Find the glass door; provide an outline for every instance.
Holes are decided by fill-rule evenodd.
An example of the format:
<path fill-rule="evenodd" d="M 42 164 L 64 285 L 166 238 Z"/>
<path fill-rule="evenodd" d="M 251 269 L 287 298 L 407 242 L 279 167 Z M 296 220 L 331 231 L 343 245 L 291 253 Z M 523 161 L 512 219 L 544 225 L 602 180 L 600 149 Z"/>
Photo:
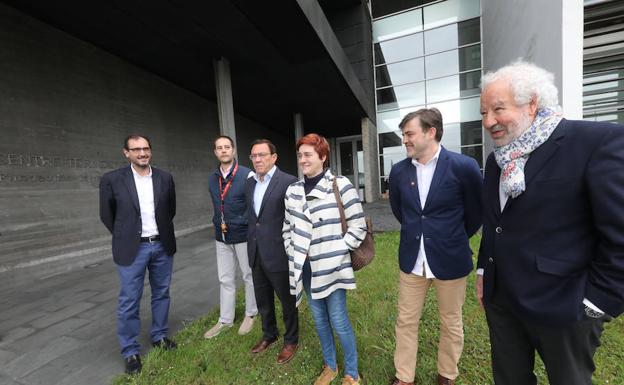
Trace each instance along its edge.
<path fill-rule="evenodd" d="M 361 136 L 354 136 L 350 137 L 336 138 L 337 160 L 337 166 L 338 174 L 349 178 L 359 195 L 361 201 L 364 201 L 364 175 L 363 148 Z"/>

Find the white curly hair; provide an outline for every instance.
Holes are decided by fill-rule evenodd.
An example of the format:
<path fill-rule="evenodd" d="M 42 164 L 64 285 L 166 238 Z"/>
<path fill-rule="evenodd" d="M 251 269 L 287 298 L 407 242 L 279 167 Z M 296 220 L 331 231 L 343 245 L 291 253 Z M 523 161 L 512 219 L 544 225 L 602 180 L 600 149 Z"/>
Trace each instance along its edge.
<path fill-rule="evenodd" d="M 481 86 L 482 90 L 492 83 L 499 80 L 504 79 L 508 80 L 517 105 L 523 105 L 528 103 L 535 97 L 538 109 L 549 108 L 559 112 L 561 108 L 558 103 L 558 91 L 554 83 L 554 78 L 553 74 L 531 63 L 525 62 L 520 59 L 493 72 L 489 72 L 484 75 L 482 79 Z"/>

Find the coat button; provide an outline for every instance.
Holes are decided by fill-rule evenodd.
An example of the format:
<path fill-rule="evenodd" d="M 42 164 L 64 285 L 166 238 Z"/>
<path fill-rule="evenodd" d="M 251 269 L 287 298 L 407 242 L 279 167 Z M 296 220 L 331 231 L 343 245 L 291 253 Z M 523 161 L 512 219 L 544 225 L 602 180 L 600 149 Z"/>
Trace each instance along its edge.
<path fill-rule="evenodd" d="M 491 263 L 493 263 L 493 261 L 494 261 L 492 257 L 489 257 L 488 261 Z"/>
<path fill-rule="evenodd" d="M 500 227 L 496 227 L 495 231 L 499 234 L 502 233 L 503 229 Z"/>

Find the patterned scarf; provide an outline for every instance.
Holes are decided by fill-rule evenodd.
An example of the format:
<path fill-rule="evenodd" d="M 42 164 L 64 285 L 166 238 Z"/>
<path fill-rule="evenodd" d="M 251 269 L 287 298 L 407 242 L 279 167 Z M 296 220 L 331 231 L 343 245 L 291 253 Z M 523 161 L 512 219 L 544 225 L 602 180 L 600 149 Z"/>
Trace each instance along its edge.
<path fill-rule="evenodd" d="M 544 108 L 537 111 L 537 114 L 530 127 L 516 139 L 508 144 L 494 149 L 495 158 L 497 163 L 501 169 L 501 181 L 503 192 L 508 196 L 515 198 L 525 191 L 525 179 L 524 168 L 530 154 L 547 140 L 560 122 L 562 118 L 561 114 L 549 108 Z"/>

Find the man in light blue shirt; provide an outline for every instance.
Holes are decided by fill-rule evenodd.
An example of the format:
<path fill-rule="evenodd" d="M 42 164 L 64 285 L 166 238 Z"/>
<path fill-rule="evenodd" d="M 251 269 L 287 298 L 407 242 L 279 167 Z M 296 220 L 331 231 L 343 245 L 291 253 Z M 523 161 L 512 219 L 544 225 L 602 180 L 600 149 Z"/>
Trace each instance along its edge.
<path fill-rule="evenodd" d="M 288 363 L 293 357 L 298 349 L 298 315 L 294 296 L 290 294 L 288 258 L 283 244 L 282 231 L 285 207 L 284 203 L 285 193 L 289 185 L 297 181 L 295 176 L 285 173 L 275 166 L 277 155 L 275 147 L 269 140 L 260 139 L 253 142 L 250 157 L 253 163 L 255 174 L 254 178 L 247 179 L 246 192 L 248 208 L 253 206 L 253 210 L 249 210 L 247 247 L 254 285 L 257 305 L 262 321 L 263 337 L 252 349 L 253 355 L 266 350 L 278 340 L 279 332 L 277 327 L 274 303 L 274 296 L 276 293 L 282 305 L 285 330 L 283 347 L 277 357 L 278 364 Z"/>

